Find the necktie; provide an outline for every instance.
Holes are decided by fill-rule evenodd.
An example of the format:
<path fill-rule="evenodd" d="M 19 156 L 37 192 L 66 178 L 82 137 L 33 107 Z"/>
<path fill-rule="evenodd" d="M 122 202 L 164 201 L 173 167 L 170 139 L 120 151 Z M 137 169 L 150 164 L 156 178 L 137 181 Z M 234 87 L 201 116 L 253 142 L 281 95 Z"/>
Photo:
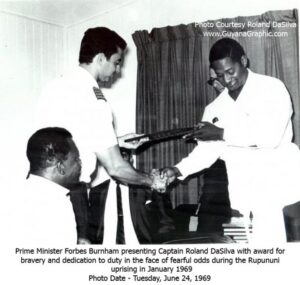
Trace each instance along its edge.
<path fill-rule="evenodd" d="M 117 206 L 118 218 L 117 229 L 116 240 L 116 244 L 125 244 L 124 225 L 123 213 L 122 202 L 121 189 L 119 183 L 117 183 L 116 192 L 117 190 Z"/>

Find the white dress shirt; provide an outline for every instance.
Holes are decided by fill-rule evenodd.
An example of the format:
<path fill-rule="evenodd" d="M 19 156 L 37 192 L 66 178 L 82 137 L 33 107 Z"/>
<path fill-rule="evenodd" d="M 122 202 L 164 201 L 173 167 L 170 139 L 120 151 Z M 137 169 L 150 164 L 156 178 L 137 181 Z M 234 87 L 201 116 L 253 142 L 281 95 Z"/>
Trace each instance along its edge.
<path fill-rule="evenodd" d="M 253 210 L 256 223 L 257 240 L 276 240 L 276 236 L 281 241 L 285 240 L 282 210 L 283 206 L 300 200 L 300 194 L 298 178 L 300 171 L 300 153 L 298 147 L 291 142 L 293 135 L 291 118 L 293 113 L 292 104 L 288 91 L 282 82 L 275 78 L 254 73 L 249 70 L 247 80 L 236 102 L 231 98 L 226 89 L 211 103 L 206 107 L 202 121 L 208 121 L 224 129 L 224 141 L 202 142 L 198 140 L 198 145 L 189 155 L 176 165 L 183 175 L 183 179 L 189 175 L 211 166 L 217 158 L 225 159 L 228 176 L 230 200 L 232 208 L 238 209 L 245 213 Z"/>
<path fill-rule="evenodd" d="M 46 246 L 69 246 L 76 245 L 77 237 L 75 217 L 70 199 L 66 196 L 69 190 L 49 180 L 39 176 L 31 175 L 24 183 L 23 187 L 20 187 L 13 193 L 14 197 L 13 214 L 14 220 L 13 226 L 14 238 L 19 245 Z"/>

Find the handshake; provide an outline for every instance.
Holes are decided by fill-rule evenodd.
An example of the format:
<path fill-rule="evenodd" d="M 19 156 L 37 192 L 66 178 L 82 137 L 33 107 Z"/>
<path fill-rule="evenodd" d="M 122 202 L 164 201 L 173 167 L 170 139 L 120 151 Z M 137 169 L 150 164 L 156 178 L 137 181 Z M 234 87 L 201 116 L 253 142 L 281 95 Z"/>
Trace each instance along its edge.
<path fill-rule="evenodd" d="M 162 193 L 166 192 L 167 186 L 171 184 L 172 182 L 176 180 L 177 177 L 181 175 L 180 171 L 175 167 L 164 167 L 166 168 L 158 169 L 154 169 L 151 171 L 152 183 L 151 189 L 159 192 Z"/>

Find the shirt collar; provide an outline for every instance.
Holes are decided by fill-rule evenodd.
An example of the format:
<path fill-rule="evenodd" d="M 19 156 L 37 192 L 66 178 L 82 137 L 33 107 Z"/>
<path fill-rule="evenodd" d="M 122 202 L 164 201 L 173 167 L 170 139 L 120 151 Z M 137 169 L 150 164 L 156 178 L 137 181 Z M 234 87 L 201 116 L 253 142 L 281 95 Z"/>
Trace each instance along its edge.
<path fill-rule="evenodd" d="M 243 95 L 246 94 L 245 90 L 247 90 L 249 84 L 250 86 L 253 76 L 253 72 L 249 69 L 247 67 L 248 75 L 248 76 L 244 85 L 237 99 L 238 100 L 233 100 L 229 93 L 228 89 L 226 87 L 225 90 L 218 96 L 227 97 L 232 101 L 235 102 L 241 101 L 241 98 L 245 96 Z"/>
<path fill-rule="evenodd" d="M 246 81 L 236 101 L 240 101 L 242 102 L 244 97 L 246 96 L 247 99 L 248 96 L 246 95 L 250 92 L 246 91 L 249 89 L 249 86 L 252 86 L 252 83 L 251 83 L 253 79 L 253 72 L 251 70 L 247 68 L 248 74 Z"/>
<path fill-rule="evenodd" d="M 50 180 L 40 176 L 32 174 L 30 174 L 27 180 L 30 183 L 38 184 L 40 186 L 47 186 L 53 188 L 55 188 L 63 194 L 67 195 L 69 192 L 70 191 L 66 188 Z"/>
<path fill-rule="evenodd" d="M 98 84 L 94 77 L 85 69 L 79 66 L 78 66 L 76 71 L 77 71 L 80 77 L 81 78 L 87 82 L 87 83 L 93 87 L 95 87 L 99 88 Z"/>

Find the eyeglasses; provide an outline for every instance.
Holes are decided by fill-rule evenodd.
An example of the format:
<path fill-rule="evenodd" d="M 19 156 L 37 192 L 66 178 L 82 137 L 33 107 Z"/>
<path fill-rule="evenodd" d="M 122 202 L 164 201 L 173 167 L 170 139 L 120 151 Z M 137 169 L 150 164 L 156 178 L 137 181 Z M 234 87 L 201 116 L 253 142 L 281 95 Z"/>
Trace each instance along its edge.
<path fill-rule="evenodd" d="M 207 82 L 208 85 L 213 86 L 214 82 L 216 82 L 214 81 L 218 79 L 215 78 L 210 78 Z"/>
<path fill-rule="evenodd" d="M 207 82 L 207 84 L 211 85 L 209 86 L 214 86 L 215 81 L 216 82 L 222 85 L 224 85 L 216 78 L 210 78 Z"/>

